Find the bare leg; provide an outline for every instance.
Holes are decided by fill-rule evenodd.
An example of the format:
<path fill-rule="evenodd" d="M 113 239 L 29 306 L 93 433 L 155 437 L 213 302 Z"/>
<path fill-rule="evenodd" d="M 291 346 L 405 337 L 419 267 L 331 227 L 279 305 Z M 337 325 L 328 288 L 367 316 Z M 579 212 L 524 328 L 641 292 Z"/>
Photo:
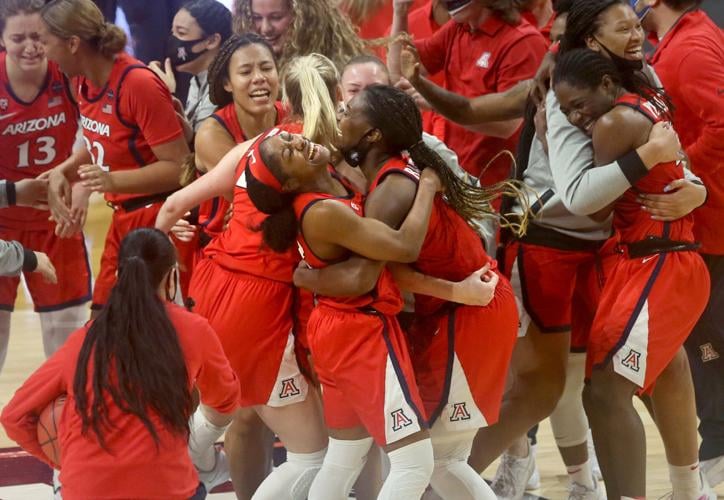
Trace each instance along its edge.
<path fill-rule="evenodd" d="M 614 372 L 611 362 L 605 368 L 593 370 L 591 381 L 584 389 L 584 402 L 590 423 L 598 458 L 603 474 L 608 497 L 617 499 L 623 496 L 634 498 L 645 496 L 646 460 L 646 444 L 644 427 L 640 418 L 633 405 L 632 398 L 638 386 Z"/>
<path fill-rule="evenodd" d="M 272 455 L 274 439 L 274 435 L 264 423 L 253 408 L 243 408 L 237 412 L 226 434 L 224 445 L 230 468 L 230 475 L 236 496 L 240 500 L 250 500 L 256 490 L 272 470 Z"/>
<path fill-rule="evenodd" d="M 9 342 L 11 311 L 0 311 L 0 371 L 1 373 L 7 354 L 8 346 Z"/>
<path fill-rule="evenodd" d="M 469 462 L 477 472 L 482 472 L 515 440 L 525 435 L 530 428 L 550 415 L 559 400 L 564 388 L 570 337 L 568 333 L 542 334 L 532 323 L 526 336 L 518 339 L 513 355 L 512 364 L 512 383 L 503 400 L 498 423 L 479 430 L 475 439 Z"/>

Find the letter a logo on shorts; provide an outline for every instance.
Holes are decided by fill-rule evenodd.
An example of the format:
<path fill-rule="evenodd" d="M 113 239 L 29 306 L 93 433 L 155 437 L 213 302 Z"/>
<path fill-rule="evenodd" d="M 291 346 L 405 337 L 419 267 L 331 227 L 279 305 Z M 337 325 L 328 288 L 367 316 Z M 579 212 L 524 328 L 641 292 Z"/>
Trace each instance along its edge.
<path fill-rule="evenodd" d="M 715 360 L 720 357 L 719 353 L 715 350 L 711 343 L 705 343 L 707 344 L 700 345 L 701 355 L 702 362 L 707 362 Z"/>
<path fill-rule="evenodd" d="M 635 372 L 639 372 L 640 368 L 640 358 L 641 354 L 635 350 L 631 349 L 628 355 L 621 361 L 622 365 L 626 367 Z"/>
<path fill-rule="evenodd" d="M 471 417 L 469 413 L 466 408 L 466 402 L 460 403 L 454 403 L 452 413 L 451 411 L 450 421 L 454 422 L 466 420 L 470 420 Z"/>
<path fill-rule="evenodd" d="M 405 415 L 403 409 L 399 409 L 392 412 L 391 415 L 392 419 L 393 431 L 396 432 L 412 424 L 412 420 Z"/>
<path fill-rule="evenodd" d="M 282 387 L 279 396 L 280 399 L 286 398 L 298 395 L 302 392 L 298 389 L 293 378 L 288 378 L 290 379 L 285 379 L 281 381 Z"/>

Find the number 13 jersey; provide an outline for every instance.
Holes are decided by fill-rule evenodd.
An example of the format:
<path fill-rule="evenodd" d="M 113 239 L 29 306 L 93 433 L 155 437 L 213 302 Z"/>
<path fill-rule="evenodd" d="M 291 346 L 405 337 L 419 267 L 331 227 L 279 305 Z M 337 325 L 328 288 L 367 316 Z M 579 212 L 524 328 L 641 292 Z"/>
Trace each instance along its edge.
<path fill-rule="evenodd" d="M 10 83 L 7 71 L 7 53 L 0 53 L 0 178 L 16 181 L 28 178 L 33 178 L 54 167 L 69 157 L 75 141 L 78 124 L 78 109 L 70 91 L 68 81 L 55 63 L 49 61 L 45 79 L 37 96 L 30 102 L 23 101 L 15 94 Z M 47 212 L 23 207 L 11 207 L 0 210 L 0 227 L 26 230 L 47 229 L 50 225 Z"/>

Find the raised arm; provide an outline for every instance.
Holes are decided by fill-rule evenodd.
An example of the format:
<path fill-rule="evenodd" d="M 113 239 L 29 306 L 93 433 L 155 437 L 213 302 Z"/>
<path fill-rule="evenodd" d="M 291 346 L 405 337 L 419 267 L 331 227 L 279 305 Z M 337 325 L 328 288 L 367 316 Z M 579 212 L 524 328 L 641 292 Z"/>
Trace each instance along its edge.
<path fill-rule="evenodd" d="M 238 163 L 253 141 L 248 141 L 236 146 L 223 157 L 217 167 L 182 189 L 169 196 L 163 205 L 156 219 L 156 228 L 166 232 L 189 210 L 204 201 L 219 196 L 229 196 L 237 180 L 235 174 Z"/>

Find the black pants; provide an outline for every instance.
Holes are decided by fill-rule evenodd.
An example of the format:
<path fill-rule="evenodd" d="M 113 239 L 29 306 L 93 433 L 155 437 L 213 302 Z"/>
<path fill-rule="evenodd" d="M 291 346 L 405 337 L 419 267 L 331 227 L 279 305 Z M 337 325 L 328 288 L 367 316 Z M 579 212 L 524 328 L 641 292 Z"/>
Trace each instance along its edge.
<path fill-rule="evenodd" d="M 700 421 L 699 432 L 702 438 L 702 442 L 699 452 L 700 460 L 707 460 L 724 455 L 724 255 L 702 255 L 710 272 L 711 280 L 711 295 L 705 310 L 685 344 L 690 363 L 695 390 L 697 411 Z M 685 290 L 671 290 L 673 294 L 686 293 Z"/>
<path fill-rule="evenodd" d="M 182 0 L 94 0 L 104 14 L 106 21 L 114 23 L 117 6 L 123 10 L 129 25 L 135 57 L 146 63 L 155 60 L 163 61 L 166 53 L 166 43 L 170 33 L 173 17 L 182 4 Z"/>
<path fill-rule="evenodd" d="M 198 487 L 196 491 L 192 497 L 188 500 L 203 500 L 207 497 L 207 492 L 203 483 L 200 482 Z"/>

